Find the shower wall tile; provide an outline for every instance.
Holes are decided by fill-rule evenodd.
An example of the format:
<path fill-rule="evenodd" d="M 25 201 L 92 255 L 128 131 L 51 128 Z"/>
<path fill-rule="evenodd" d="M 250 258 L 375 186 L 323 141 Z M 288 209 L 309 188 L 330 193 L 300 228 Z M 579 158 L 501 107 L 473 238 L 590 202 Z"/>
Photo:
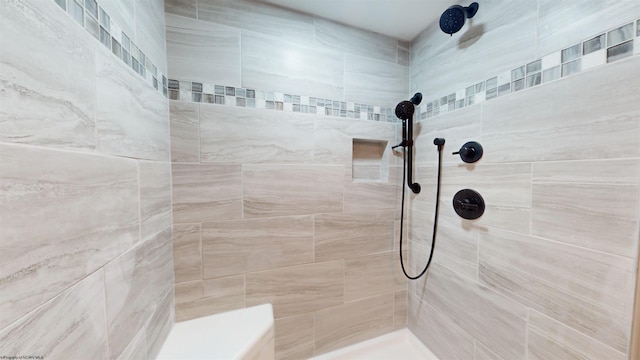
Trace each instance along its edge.
<path fill-rule="evenodd" d="M 167 14 L 167 35 L 168 73 L 170 78 L 175 79 L 203 82 L 220 83 L 236 87 L 241 86 L 241 78 L 240 29 L 233 28 L 204 21 L 200 21 L 171 14 Z"/>
<path fill-rule="evenodd" d="M 359 256 L 392 250 L 394 231 L 394 211 L 392 209 L 376 212 L 347 213 L 333 214 L 319 214 L 314 216 L 314 261 L 322 261 Z"/>
<path fill-rule="evenodd" d="M 369 297 L 385 293 L 406 289 L 407 281 L 398 265 L 398 256 L 397 252 L 389 252 L 367 255 L 355 258 L 345 259 L 345 282 L 344 293 L 345 301 L 350 301 Z"/>
<path fill-rule="evenodd" d="M 568 161 L 558 162 L 537 162 L 532 164 L 533 168 L 532 177 L 534 182 L 539 183 L 584 183 L 610 185 L 637 185 L 640 177 L 640 159 L 633 159 L 611 160 L 605 160 Z"/>
<path fill-rule="evenodd" d="M 408 322 L 408 326 L 417 337 L 426 344 L 431 351 L 441 359 L 462 360 L 474 359 L 474 339 L 466 331 L 456 319 L 448 316 L 448 314 L 438 310 L 423 301 L 413 293 L 409 291 L 408 298 L 409 307 Z"/>
<path fill-rule="evenodd" d="M 145 326 L 146 344 L 146 355 L 148 359 L 155 359 L 160 351 L 173 325 L 174 319 L 174 292 L 172 288 L 163 298 L 158 300 L 158 304 L 155 309 L 154 313 Z"/>
<path fill-rule="evenodd" d="M 596 0 L 589 0 L 581 3 L 561 2 L 550 0 L 541 0 L 539 6 L 539 15 L 538 55 L 544 55 L 560 49 L 570 43 L 575 43 L 579 42 L 589 35 L 604 31 L 640 17 L 640 4 L 633 0 L 624 0 L 613 2 L 604 2 Z"/>
<path fill-rule="evenodd" d="M 544 183 L 533 185 L 532 216 L 532 234 L 567 243 L 633 258 L 637 255 L 638 223 L 639 214 L 637 204 L 629 199 L 638 199 L 638 185 L 611 185 Z"/>
<path fill-rule="evenodd" d="M 574 77 L 548 84 L 542 88 L 533 89 L 489 102 L 483 105 L 482 141 L 485 148 L 493 150 L 485 152 L 483 162 L 501 162 L 603 158 L 640 157 L 640 149 L 637 145 L 640 140 L 640 125 L 636 103 L 640 102 L 640 84 L 637 80 L 640 76 L 640 59 L 630 59 L 613 66 L 607 66 L 596 72 L 590 71 Z M 588 88 L 593 90 L 583 93 L 576 93 L 574 89 Z M 525 109 L 522 105 L 523 100 L 529 105 Z M 533 107 L 537 111 L 527 111 Z M 589 143 L 590 147 L 585 147 L 584 143 Z M 565 101 L 556 101 L 559 97 Z"/>
<path fill-rule="evenodd" d="M 309 358 L 314 355 L 314 317 L 312 313 L 308 313 L 301 315 L 288 317 L 275 320 L 275 346 L 276 358 L 280 360 L 291 360 Z"/>
<path fill-rule="evenodd" d="M 140 0 L 134 2 L 135 10 L 134 8 L 136 23 L 136 43 L 141 51 L 148 57 L 154 60 L 158 70 L 163 74 L 167 74 L 167 62 L 165 14 L 164 9 L 164 2 L 156 0 Z"/>
<path fill-rule="evenodd" d="M 173 219 L 175 223 L 199 222 L 242 218 L 242 203 L 241 170 L 240 165 L 183 164 L 174 164 L 172 166 L 172 183 Z"/>
<path fill-rule="evenodd" d="M 171 151 L 171 160 L 174 162 L 199 162 L 200 156 L 199 119 L 199 105 L 192 103 L 176 101 L 170 101 L 170 129 Z"/>
<path fill-rule="evenodd" d="M 66 17 L 42 17 L 41 13 L 56 13 L 60 10 L 53 1 L 19 2 L 1 1 L 0 8 L 3 20 L 0 25 L 0 46 L 2 50 L 0 54 L 0 103 L 5 104 L 0 114 L 0 141 L 52 147 L 91 150 L 95 148 L 95 78 L 94 73 L 95 57 L 90 40 L 74 23 L 66 21 Z M 57 71 L 50 71 L 50 67 L 41 64 L 53 64 Z M 59 85 L 71 82 L 73 87 Z M 48 51 L 31 51 L 44 48 Z"/>
<path fill-rule="evenodd" d="M 171 213 L 171 165 L 168 163 L 141 161 L 139 162 L 140 202 L 141 239 L 146 239 L 171 226 L 172 222 Z"/>
<path fill-rule="evenodd" d="M 583 359 L 594 360 L 603 359 L 622 360 L 627 359 L 625 354 L 607 346 L 572 329 L 534 310 L 530 310 L 529 316 L 528 339 L 528 350 L 529 358 L 539 360 L 557 357 L 560 353 L 571 359 Z"/>
<path fill-rule="evenodd" d="M 386 294 L 361 300 L 350 302 L 337 306 L 317 311 L 314 315 L 315 354 L 322 353 L 346 346 L 381 335 L 393 330 L 393 294 Z"/>
<path fill-rule="evenodd" d="M 244 216 L 247 218 L 339 212 L 343 212 L 343 200 L 345 189 L 343 181 L 344 177 L 344 166 L 281 165 L 243 165 L 242 186 Z"/>
<path fill-rule="evenodd" d="M 383 106 L 394 106 L 398 101 L 406 98 L 408 90 L 409 74 L 409 68 L 405 66 L 360 56 L 346 54 L 344 62 L 344 93 L 345 98 L 355 102 L 370 103 L 379 104 Z"/>
<path fill-rule="evenodd" d="M 135 162 L 130 160 L 12 145 L 0 145 L 0 167 L 2 173 L 0 197 L 3 205 L 0 211 L 3 238 L 1 255 L 0 282 L 0 329 L 11 323 L 94 271 L 138 242 L 139 236 L 137 171 Z"/>
<path fill-rule="evenodd" d="M 154 314 L 156 307 L 161 305 L 161 300 L 171 289 L 171 285 L 174 281 L 172 261 L 171 228 L 169 228 L 137 246 L 116 259 L 105 266 L 106 310 L 108 325 L 110 358 L 118 357 L 123 351 L 139 329 L 143 328 L 149 319 Z"/>
<path fill-rule="evenodd" d="M 103 285 L 104 277 L 102 270 L 95 272 L 12 324 L 0 332 L 0 353 L 10 356 L 29 354 L 40 355 L 55 358 L 75 358 L 79 356 L 88 357 L 92 359 L 108 359 L 107 339 L 105 330 L 106 324 L 104 309 L 104 289 Z"/>
<path fill-rule="evenodd" d="M 419 294 L 414 287 L 414 294 L 421 295 L 429 305 L 455 319 L 456 323 L 463 328 L 476 339 L 480 341 L 502 357 L 510 359 L 523 358 L 525 353 L 526 310 L 525 306 L 506 297 L 481 284 L 458 276 L 449 270 L 433 264 L 426 279 L 428 286 L 422 287 L 424 280 L 410 285 L 418 287 Z M 467 305 L 471 298 L 474 306 Z"/>
<path fill-rule="evenodd" d="M 194 224 L 173 224 L 173 260 L 175 281 L 177 283 L 202 279 L 201 227 L 200 223 Z"/>
<path fill-rule="evenodd" d="M 245 275 L 240 275 L 208 280 L 175 283 L 175 320 L 178 322 L 245 307 Z"/>
<path fill-rule="evenodd" d="M 344 212 L 361 212 L 392 209 L 396 209 L 396 199 L 397 191 L 401 186 L 388 182 L 353 182 L 348 179 L 345 185 L 344 202 Z"/>
<path fill-rule="evenodd" d="M 546 281 L 542 280 L 534 274 L 506 265 L 499 260 L 487 259 L 486 255 L 480 258 L 479 279 L 485 285 L 510 297 L 519 303 L 529 307 L 561 322 L 570 327 L 605 344 L 621 351 L 625 351 L 628 345 L 630 320 L 629 313 L 623 313 L 618 310 L 594 303 Z"/>
<path fill-rule="evenodd" d="M 134 359 L 146 359 L 147 354 L 146 343 L 146 338 L 145 329 L 141 329 L 133 338 L 117 359 L 119 360 Z"/>
<path fill-rule="evenodd" d="M 314 153 L 313 143 L 309 138 L 313 136 L 314 122 L 313 118 L 302 114 L 269 112 L 259 109 L 248 109 L 233 107 L 220 107 L 215 105 L 201 104 L 200 109 L 201 162 L 230 163 L 294 163 L 298 164 L 311 162 Z"/>
<path fill-rule="evenodd" d="M 408 291 L 406 290 L 402 290 L 394 292 L 394 307 L 393 324 L 395 330 L 402 329 L 407 327 L 407 323 L 408 295 Z"/>
<path fill-rule="evenodd" d="M 314 89 L 313 96 L 334 99 L 343 99 L 344 91 L 344 55 L 336 52 L 322 50 L 312 47 L 307 47 L 287 42 L 283 39 L 271 38 L 244 31 L 242 31 L 242 85 L 247 88 L 266 89 L 283 93 L 308 94 L 310 89 Z"/>
<path fill-rule="evenodd" d="M 107 1 L 101 1 L 99 4 L 110 17 L 112 21 L 110 22 L 117 24 L 121 31 L 128 35 L 134 42 L 138 43 L 138 39 L 135 38 L 137 28 L 136 27 L 135 4 L 134 2 L 127 0 L 111 0 Z M 120 37 L 116 40 L 120 42 Z M 69 4 L 72 1 L 67 0 Z M 82 4 L 82 1 L 78 2 Z"/>
<path fill-rule="evenodd" d="M 314 17 L 315 33 L 315 43 L 324 47 L 351 54 L 365 56 L 369 58 L 385 61 L 389 63 L 396 63 L 397 57 L 398 40 L 376 33 L 371 32 L 344 25 L 321 18 Z"/>
<path fill-rule="evenodd" d="M 314 244 L 314 229 L 313 216 L 293 216 L 262 219 L 244 219 L 240 220 L 202 223 L 202 249 L 203 275 L 204 279 L 284 267 L 313 262 Z"/>
<path fill-rule="evenodd" d="M 504 360 L 501 358 L 489 349 L 476 340 L 475 342 L 474 357 L 475 355 L 474 360 Z"/>
<path fill-rule="evenodd" d="M 130 71 L 124 65 L 114 61 L 109 53 L 97 52 L 96 74 L 97 84 L 97 128 L 98 150 L 106 154 L 153 160 L 170 160 L 170 141 L 168 121 L 167 117 L 169 109 L 168 101 L 162 95 L 154 91 L 150 91 L 147 84 L 137 79 L 132 79 Z"/>
<path fill-rule="evenodd" d="M 168 25 L 170 14 L 174 14 L 195 19 L 197 18 L 197 0 L 164 0 L 165 13 L 167 14 L 166 19 Z"/>
<path fill-rule="evenodd" d="M 339 260 L 301 265 L 247 274 L 246 279 L 246 307 L 266 303 L 272 303 L 274 310 L 274 315 L 276 319 L 307 313 L 333 306 L 344 304 L 344 260 Z"/>
<path fill-rule="evenodd" d="M 197 0 L 198 19 L 234 27 L 284 40 L 288 42 L 294 42 L 300 44 L 308 44 L 314 40 L 314 21 L 312 16 L 270 5 L 266 3 L 247 0 Z"/>

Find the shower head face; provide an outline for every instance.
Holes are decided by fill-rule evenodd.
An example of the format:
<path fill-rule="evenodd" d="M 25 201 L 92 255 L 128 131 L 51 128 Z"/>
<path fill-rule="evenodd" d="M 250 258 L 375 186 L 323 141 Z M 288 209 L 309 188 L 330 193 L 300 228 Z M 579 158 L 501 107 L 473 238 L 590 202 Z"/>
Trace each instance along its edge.
<path fill-rule="evenodd" d="M 479 5 L 476 1 L 467 7 L 463 7 L 459 5 L 454 5 L 450 7 L 441 15 L 439 23 L 442 31 L 446 33 L 451 35 L 461 30 L 464 25 L 467 18 L 471 18 L 475 15 L 478 10 Z"/>
<path fill-rule="evenodd" d="M 410 101 L 402 101 L 396 106 L 395 113 L 398 118 L 402 120 L 406 120 L 411 119 L 414 113 L 415 109 L 414 104 Z"/>

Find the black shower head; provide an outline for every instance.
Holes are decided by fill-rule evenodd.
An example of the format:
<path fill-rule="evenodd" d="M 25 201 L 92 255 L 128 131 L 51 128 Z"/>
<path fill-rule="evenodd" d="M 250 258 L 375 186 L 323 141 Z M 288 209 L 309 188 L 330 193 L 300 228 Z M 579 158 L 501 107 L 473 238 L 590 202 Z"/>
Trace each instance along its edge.
<path fill-rule="evenodd" d="M 478 10 L 479 6 L 477 2 L 474 2 L 467 7 L 465 7 L 458 5 L 454 5 L 450 7 L 441 15 L 440 20 L 440 27 L 442 31 L 446 33 L 451 35 L 459 31 L 463 26 L 465 22 L 466 18 L 471 18 L 475 15 Z"/>
<path fill-rule="evenodd" d="M 403 101 L 399 103 L 396 107 L 395 112 L 396 116 L 402 120 L 410 119 L 413 115 L 415 110 L 415 105 L 419 105 L 422 99 L 422 94 L 419 92 L 414 94 L 414 96 L 408 101 Z"/>

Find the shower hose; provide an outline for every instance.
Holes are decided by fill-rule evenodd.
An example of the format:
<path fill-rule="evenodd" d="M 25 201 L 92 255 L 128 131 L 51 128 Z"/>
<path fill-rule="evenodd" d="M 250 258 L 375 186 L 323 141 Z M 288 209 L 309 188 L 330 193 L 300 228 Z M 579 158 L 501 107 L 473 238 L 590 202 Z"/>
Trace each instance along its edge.
<path fill-rule="evenodd" d="M 399 252 L 400 261 L 403 273 L 409 280 L 416 280 L 420 278 L 425 274 L 429 267 L 433 257 L 435 245 L 437 229 L 439 209 L 440 190 L 442 162 L 442 146 L 438 146 L 438 161 L 437 182 L 437 186 L 435 208 L 434 220 L 430 253 L 428 260 L 423 270 L 416 276 L 410 276 L 406 271 L 403 259 L 403 227 L 404 217 L 406 178 L 406 150 L 403 146 L 403 165 L 402 196 L 400 229 Z"/>

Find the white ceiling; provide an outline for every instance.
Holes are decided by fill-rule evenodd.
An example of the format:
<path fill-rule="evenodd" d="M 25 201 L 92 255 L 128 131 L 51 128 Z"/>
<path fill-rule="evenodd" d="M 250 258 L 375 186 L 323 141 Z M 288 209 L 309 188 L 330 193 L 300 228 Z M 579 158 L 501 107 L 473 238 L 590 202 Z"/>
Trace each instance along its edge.
<path fill-rule="evenodd" d="M 329 19 L 355 27 L 383 34 L 406 41 L 412 40 L 433 21 L 437 21 L 442 13 L 450 6 L 458 2 L 455 0 L 261 0 L 283 7 Z"/>

